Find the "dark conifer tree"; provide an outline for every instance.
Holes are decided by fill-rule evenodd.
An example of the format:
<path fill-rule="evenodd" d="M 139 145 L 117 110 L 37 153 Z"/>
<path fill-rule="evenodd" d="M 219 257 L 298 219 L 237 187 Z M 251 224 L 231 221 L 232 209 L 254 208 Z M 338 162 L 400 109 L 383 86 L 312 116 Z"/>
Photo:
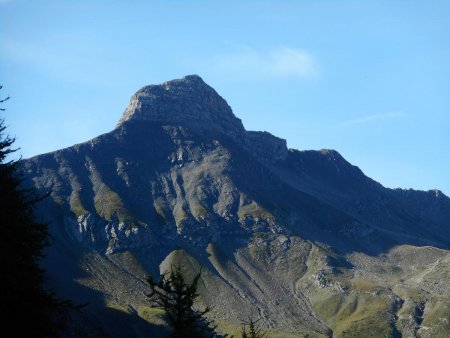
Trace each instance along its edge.
<path fill-rule="evenodd" d="M 255 320 L 251 315 L 248 320 L 248 321 L 244 322 L 242 327 L 241 336 L 243 338 L 262 338 L 266 336 L 266 332 L 263 332 L 261 328 L 260 327 L 259 328 L 257 323 L 259 322 L 261 318 Z"/>
<path fill-rule="evenodd" d="M 22 181 L 18 173 L 20 162 L 7 159 L 8 155 L 16 151 L 12 147 L 14 139 L 6 135 L 4 121 L 0 119 L 0 263 L 2 271 L 0 289 L 1 296 L 0 303 L 3 323 L 2 328 L 2 337 L 52 337 L 57 336 L 60 325 L 67 308 L 71 306 L 71 302 L 59 300 L 52 293 L 43 289 L 44 271 L 39 265 L 39 261 L 43 256 L 43 249 L 48 243 L 48 233 L 47 224 L 39 222 L 34 218 L 34 210 L 36 203 L 42 199 L 32 190 L 26 190 L 21 187 Z M 0 104 L 5 102 L 8 98 L 0 100 Z"/>
<path fill-rule="evenodd" d="M 181 268 L 179 267 L 172 267 L 171 271 L 161 275 L 158 282 L 154 281 L 152 277 L 146 277 L 152 292 L 148 295 L 153 303 L 162 308 L 165 312 L 166 319 L 172 330 L 171 338 L 193 338 L 216 337 L 215 327 L 204 315 L 211 310 L 207 308 L 201 311 L 194 308 L 194 302 L 198 297 L 197 288 L 201 273 L 196 274 L 191 282 L 187 282 Z"/>

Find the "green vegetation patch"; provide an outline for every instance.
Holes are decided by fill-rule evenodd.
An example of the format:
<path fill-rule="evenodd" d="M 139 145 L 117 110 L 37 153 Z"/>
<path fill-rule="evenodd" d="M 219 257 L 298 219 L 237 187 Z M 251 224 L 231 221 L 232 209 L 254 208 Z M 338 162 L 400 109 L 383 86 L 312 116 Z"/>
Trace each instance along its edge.
<path fill-rule="evenodd" d="M 134 220 L 129 213 L 119 195 L 103 183 L 95 196 L 94 203 L 96 210 L 99 215 L 107 220 L 112 220 L 113 215 L 117 214 L 120 222 L 130 221 Z"/>
<path fill-rule="evenodd" d="M 352 281 L 352 288 L 363 292 L 370 292 L 377 286 L 374 281 L 369 280 L 365 279 L 355 279 L 353 280 Z"/>
<path fill-rule="evenodd" d="M 82 204 L 79 192 L 75 190 L 73 190 L 70 196 L 69 202 L 70 204 L 70 209 L 77 217 L 85 214 L 88 213 L 87 211 Z"/>
<path fill-rule="evenodd" d="M 310 331 L 306 329 L 303 331 L 299 332 L 275 331 L 266 330 L 262 329 L 263 332 L 265 332 L 264 338 L 307 338 L 305 337 L 312 338 L 325 338 L 329 336 L 321 334 L 314 331 Z M 217 324 L 218 325 L 217 329 L 218 333 L 227 334 L 236 338 L 240 338 L 242 335 L 242 326 L 234 323 L 230 323 L 225 321 L 218 321 Z"/>
<path fill-rule="evenodd" d="M 337 314 L 341 308 L 342 305 L 344 300 L 344 296 L 340 294 L 334 294 L 329 297 L 315 303 L 314 305 L 314 309 L 321 317 L 326 319 L 330 319 L 337 315 Z"/>
<path fill-rule="evenodd" d="M 394 335 L 394 326 L 392 320 L 393 312 L 392 300 L 386 292 L 372 281 L 358 279 L 351 282 L 351 290 L 348 294 L 344 293 L 338 294 L 324 291 L 325 295 L 318 294 L 314 303 L 313 307 L 315 311 L 332 329 L 334 333 L 333 337 L 390 337 Z"/>
<path fill-rule="evenodd" d="M 422 336 L 439 338 L 450 337 L 450 296 L 446 295 L 438 295 L 432 297 L 430 301 L 426 303 L 424 315 L 424 319 L 422 323 L 422 329 L 418 331 Z"/>
<path fill-rule="evenodd" d="M 137 310 L 139 317 L 143 318 L 146 321 L 151 324 L 167 326 L 167 324 L 164 319 L 164 310 L 163 310 L 159 308 L 147 306 L 139 306 Z"/>
<path fill-rule="evenodd" d="M 268 332 L 266 336 L 263 337 L 268 338 L 324 338 L 329 337 L 329 336 L 312 331 L 308 331 L 306 330 L 302 332 L 291 333 L 293 332 L 282 332 L 278 331 L 276 332 Z"/>
<path fill-rule="evenodd" d="M 106 307 L 109 308 L 126 313 L 129 313 L 129 311 L 124 307 L 113 302 L 107 301 L 105 304 Z"/>
<path fill-rule="evenodd" d="M 155 201 L 154 204 L 154 208 L 156 212 L 161 218 L 163 221 L 167 223 L 169 219 L 168 216 L 168 209 L 165 202 L 157 201 Z"/>
<path fill-rule="evenodd" d="M 190 210 L 193 216 L 197 219 L 201 217 L 204 217 L 208 215 L 208 211 L 206 207 L 199 203 L 191 203 L 190 206 Z"/>
<path fill-rule="evenodd" d="M 177 208 L 174 212 L 175 223 L 178 225 L 180 225 L 184 220 L 188 219 L 189 216 L 183 208 Z"/>
<path fill-rule="evenodd" d="M 394 334 L 391 320 L 390 304 L 386 297 L 381 296 L 373 297 L 365 295 L 358 295 L 345 305 L 338 313 L 336 317 L 336 324 L 334 331 L 336 337 L 390 337 Z"/>
<path fill-rule="evenodd" d="M 249 216 L 254 218 L 258 218 L 263 219 L 267 221 L 274 221 L 274 216 L 268 211 L 263 208 L 254 201 L 251 201 L 250 203 L 243 205 L 240 206 L 238 211 L 238 215 L 239 219 L 243 219 Z"/>

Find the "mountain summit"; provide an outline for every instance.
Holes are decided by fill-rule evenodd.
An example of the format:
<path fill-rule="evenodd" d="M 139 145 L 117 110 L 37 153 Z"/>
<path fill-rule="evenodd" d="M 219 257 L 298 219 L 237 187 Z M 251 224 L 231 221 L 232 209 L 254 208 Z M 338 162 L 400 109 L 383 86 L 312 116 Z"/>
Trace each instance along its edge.
<path fill-rule="evenodd" d="M 22 166 L 27 182 L 43 193 L 51 191 L 51 197 L 44 201 L 39 211 L 51 224 L 51 231 L 55 240 L 44 263 L 52 275 L 53 288 L 64 297 L 92 304 L 74 320 L 76 326 L 67 336 L 124 337 L 133 332 L 141 336 L 164 336 L 164 323 L 156 310 L 149 307 L 144 276 L 150 274 L 155 277 L 178 264 L 188 276 L 202 268 L 201 306 L 211 306 L 211 315 L 223 330 L 239 330 L 242 320 L 256 313 L 266 329 L 280 337 L 347 337 L 450 336 L 448 317 L 450 310 L 450 199 L 441 192 L 388 189 L 368 177 L 334 150 L 302 151 L 287 148 L 286 141 L 267 132 L 246 131 L 227 103 L 198 76 L 193 75 L 158 85 L 146 86 L 136 92 L 115 129 L 84 143 L 24 160 Z"/>
<path fill-rule="evenodd" d="M 151 85 L 143 87 L 132 96 L 130 103 L 119 122 L 118 127 L 128 121 L 151 121 L 166 124 L 188 125 L 192 127 L 197 127 L 210 129 L 215 128 L 220 131 L 236 136 L 242 134 L 244 130 L 241 120 L 236 117 L 227 103 L 214 89 L 209 86 L 197 75 L 190 75 L 179 79 L 166 82 L 159 85 Z"/>

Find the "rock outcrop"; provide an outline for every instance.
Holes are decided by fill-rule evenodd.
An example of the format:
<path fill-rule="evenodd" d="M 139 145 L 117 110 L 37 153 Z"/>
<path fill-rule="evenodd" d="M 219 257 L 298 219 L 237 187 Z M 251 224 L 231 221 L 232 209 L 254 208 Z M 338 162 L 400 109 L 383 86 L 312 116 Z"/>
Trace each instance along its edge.
<path fill-rule="evenodd" d="M 118 127 L 127 121 L 147 121 L 158 122 L 162 124 L 175 125 L 185 125 L 196 128 L 203 128 L 209 130 L 216 130 L 238 138 L 245 132 L 241 120 L 236 117 L 227 103 L 214 89 L 209 86 L 197 75 L 190 75 L 181 79 L 169 81 L 159 85 L 151 85 L 143 87 L 133 95 L 129 104 L 119 122 Z"/>
<path fill-rule="evenodd" d="M 251 131 L 246 131 L 246 138 L 247 144 L 248 149 L 261 159 L 273 161 L 277 161 L 284 160 L 288 156 L 288 152 L 287 143 L 285 139 L 279 138 L 267 132 Z"/>

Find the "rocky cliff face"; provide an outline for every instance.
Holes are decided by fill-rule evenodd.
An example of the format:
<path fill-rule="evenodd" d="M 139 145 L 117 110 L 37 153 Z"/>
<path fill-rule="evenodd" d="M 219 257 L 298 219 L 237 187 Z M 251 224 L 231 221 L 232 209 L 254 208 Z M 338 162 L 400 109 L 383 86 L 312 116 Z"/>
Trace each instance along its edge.
<path fill-rule="evenodd" d="M 178 80 L 169 81 L 159 85 L 152 85 L 144 87 L 134 94 L 119 123 L 118 128 L 127 121 L 150 121 L 173 125 L 187 125 L 193 128 L 203 128 L 209 130 L 213 129 L 240 139 L 245 132 L 241 120 L 235 117 L 226 101 L 221 97 L 197 75 L 191 75 Z"/>
<path fill-rule="evenodd" d="M 52 190 L 51 198 L 42 205 L 40 212 L 51 221 L 55 243 L 50 249 L 46 263 L 56 290 L 81 302 L 88 300 L 93 304 L 72 329 L 72 336 L 83 334 L 113 336 L 133 330 L 143 335 L 158 331 L 162 323 L 155 310 L 149 308 L 144 296 L 146 289 L 144 274 L 157 274 L 178 263 L 189 273 L 203 266 L 201 293 L 203 304 L 212 306 L 214 319 L 229 332 L 251 313 L 261 317 L 266 328 L 274 334 L 300 336 L 364 336 L 375 331 L 378 336 L 419 335 L 426 337 L 449 333 L 450 286 L 450 199 L 438 191 L 424 192 L 387 189 L 369 178 L 334 150 L 306 151 L 287 149 L 286 141 L 265 132 L 246 131 L 227 103 L 197 75 L 181 79 L 142 88 L 134 96 L 115 129 L 88 142 L 23 161 L 23 170 L 30 184 L 43 191 Z M 120 308 L 124 327 L 115 328 L 118 313 L 110 311 Z M 75 334 L 81 322 L 86 331 Z"/>

